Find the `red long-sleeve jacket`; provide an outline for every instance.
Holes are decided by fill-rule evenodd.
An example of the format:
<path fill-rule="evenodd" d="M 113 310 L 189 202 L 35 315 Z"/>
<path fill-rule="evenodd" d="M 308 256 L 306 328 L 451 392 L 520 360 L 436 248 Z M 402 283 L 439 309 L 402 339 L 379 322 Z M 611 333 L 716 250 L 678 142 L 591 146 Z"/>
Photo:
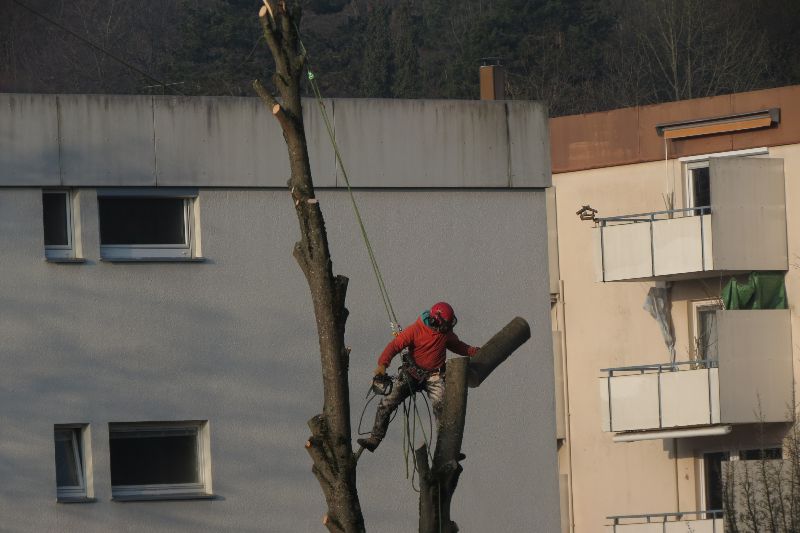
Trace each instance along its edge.
<path fill-rule="evenodd" d="M 386 346 L 379 358 L 378 364 L 388 367 L 392 359 L 405 348 L 409 348 L 415 362 L 422 369 L 431 371 L 442 367 L 446 359 L 446 349 L 463 356 L 473 356 L 479 349 L 462 342 L 453 331 L 442 333 L 437 331 L 425 324 L 422 317 L 419 317 L 416 322 L 406 328 Z"/>

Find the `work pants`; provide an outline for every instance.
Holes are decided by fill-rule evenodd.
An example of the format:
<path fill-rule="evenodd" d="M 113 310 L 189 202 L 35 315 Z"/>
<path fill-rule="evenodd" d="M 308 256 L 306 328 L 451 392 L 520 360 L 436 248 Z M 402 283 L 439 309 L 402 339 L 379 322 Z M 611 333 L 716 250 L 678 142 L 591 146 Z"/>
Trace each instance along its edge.
<path fill-rule="evenodd" d="M 385 436 L 390 422 L 391 416 L 401 403 L 413 393 L 424 390 L 430 399 L 435 417 L 438 421 L 443 406 L 444 394 L 444 374 L 437 372 L 430 375 L 420 383 L 414 379 L 401 372 L 400 376 L 394 384 L 391 392 L 381 400 L 377 408 L 374 426 L 372 432 L 372 437 L 382 440 Z"/>

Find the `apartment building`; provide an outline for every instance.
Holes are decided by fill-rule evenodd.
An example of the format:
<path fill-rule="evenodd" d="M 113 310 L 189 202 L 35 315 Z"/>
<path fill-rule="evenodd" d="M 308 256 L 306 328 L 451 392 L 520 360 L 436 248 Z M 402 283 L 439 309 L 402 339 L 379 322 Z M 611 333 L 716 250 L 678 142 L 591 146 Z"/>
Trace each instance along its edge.
<path fill-rule="evenodd" d="M 793 421 L 794 387 L 798 370 L 798 318 L 794 307 L 800 296 L 800 277 L 797 270 L 800 214 L 794 201 L 800 197 L 800 86 L 796 86 L 551 119 L 550 126 L 555 204 L 551 221 L 557 220 L 557 275 L 551 283 L 557 367 L 561 369 L 559 424 L 559 464 L 570 531 L 631 533 L 689 531 L 719 532 L 723 531 L 721 481 L 725 464 L 765 457 L 782 458 L 782 444 Z M 747 295 L 748 287 L 758 292 L 759 302 L 743 303 L 730 296 Z M 728 284 L 735 277 L 741 290 Z"/>
<path fill-rule="evenodd" d="M 258 99 L 4 94 L 0 96 L 0 386 L 0 528 L 4 531 L 257 531 L 296 532 L 321 530 L 325 505 L 303 445 L 309 434 L 305 422 L 322 407 L 317 335 L 308 290 L 290 252 L 299 232 L 287 188 L 288 164 L 280 129 Z M 451 301 L 460 319 L 456 332 L 466 341 L 480 346 L 517 314 L 531 323 L 532 337 L 478 389 L 471 389 L 463 450 L 467 455 L 452 514 L 465 531 L 490 531 L 500 522 L 507 532 L 557 531 L 560 526 L 547 269 L 546 189 L 551 185 L 546 110 L 537 103 L 353 100 L 325 100 L 394 307 L 406 325 L 437 300 Z M 349 277 L 347 340 L 351 347 L 351 406 L 355 430 L 377 357 L 392 335 L 333 151 L 313 101 L 308 101 L 306 120 L 312 168 L 327 226 L 335 271 Z M 370 531 L 409 531 L 417 527 L 417 497 L 407 476 L 399 418 L 378 452 L 361 456 L 358 472 L 361 504 Z"/>

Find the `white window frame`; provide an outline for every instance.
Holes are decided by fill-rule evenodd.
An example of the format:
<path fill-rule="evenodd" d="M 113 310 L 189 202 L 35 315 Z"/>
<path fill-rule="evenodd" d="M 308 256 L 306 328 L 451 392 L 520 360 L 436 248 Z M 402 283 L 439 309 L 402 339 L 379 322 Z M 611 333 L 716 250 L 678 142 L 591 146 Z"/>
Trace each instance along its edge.
<path fill-rule="evenodd" d="M 80 226 L 77 222 L 79 220 L 78 205 L 75 191 L 70 189 L 42 189 L 42 197 L 45 194 L 64 194 L 66 203 L 66 213 L 67 245 L 45 245 L 44 248 L 46 259 L 55 261 L 62 260 L 68 260 L 78 258 L 77 249 L 77 233 L 76 229 Z"/>
<path fill-rule="evenodd" d="M 707 503 L 706 463 L 705 458 L 706 454 L 717 453 L 728 453 L 729 457 L 728 462 L 730 462 L 738 459 L 738 451 L 725 448 L 719 448 L 717 449 L 704 449 L 699 452 L 699 480 L 700 484 L 699 497 L 700 495 L 699 508 L 703 511 L 713 510 L 707 508 Z"/>
<path fill-rule="evenodd" d="M 769 151 L 767 147 L 756 148 L 699 155 L 682 157 L 677 160 L 683 164 L 684 184 L 684 208 L 703 207 L 694 205 L 694 199 L 693 174 L 691 170 L 699 168 L 709 167 L 711 159 L 727 158 L 732 157 L 751 157 L 768 155 Z"/>
<path fill-rule="evenodd" d="M 198 223 L 198 205 L 197 198 L 198 194 L 196 189 L 113 189 L 103 190 L 99 189 L 97 193 L 98 201 L 102 198 L 160 198 L 183 199 L 184 236 L 183 243 L 157 245 L 159 244 L 100 244 L 100 255 L 103 260 L 114 261 L 152 261 L 187 260 L 200 259 L 198 238 L 200 234 L 196 227 Z M 103 224 L 99 219 L 98 224 Z"/>
<path fill-rule="evenodd" d="M 699 317 L 699 311 L 711 308 L 719 310 L 723 310 L 723 304 L 721 298 L 709 298 L 707 299 L 690 301 L 691 347 L 691 352 L 695 359 L 700 359 L 697 347 L 697 343 L 699 338 L 698 331 L 700 322 Z"/>
<path fill-rule="evenodd" d="M 112 498 L 118 500 L 136 500 L 181 499 L 207 498 L 212 496 L 210 456 L 210 442 L 207 421 L 183 421 L 179 422 L 153 422 L 109 423 L 109 441 L 112 433 L 124 432 L 139 433 L 151 431 L 162 433 L 171 431 L 182 432 L 191 431 L 195 434 L 197 449 L 197 465 L 198 483 L 190 483 L 158 484 L 136 485 L 112 485 Z"/>
<path fill-rule="evenodd" d="M 79 485 L 57 486 L 57 502 L 89 501 L 93 495 L 91 449 L 90 444 L 88 424 L 55 424 L 54 429 L 54 443 L 56 439 L 55 433 L 59 431 L 69 431 L 72 444 L 79 481 Z"/>

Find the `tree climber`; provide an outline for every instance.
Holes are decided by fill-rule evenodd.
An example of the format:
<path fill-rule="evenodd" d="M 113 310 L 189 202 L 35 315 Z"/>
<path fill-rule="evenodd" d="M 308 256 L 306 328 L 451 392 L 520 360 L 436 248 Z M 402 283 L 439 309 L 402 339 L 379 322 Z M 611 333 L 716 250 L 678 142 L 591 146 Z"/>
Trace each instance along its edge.
<path fill-rule="evenodd" d="M 378 360 L 378 365 L 375 371 L 375 380 L 386 380 L 386 370 L 393 357 L 407 348 L 408 352 L 404 354 L 397 381 L 388 394 L 382 399 L 377 408 L 374 425 L 370 437 L 357 439 L 358 444 L 371 452 L 375 450 L 385 436 L 392 414 L 403 401 L 412 394 L 424 390 L 430 398 L 435 416 L 438 421 L 443 406 L 446 353 L 447 349 L 459 355 L 472 357 L 479 349 L 461 341 L 452 330 L 458 322 L 453 309 L 447 302 L 438 302 L 431 307 L 429 311 L 424 311 L 416 321 L 405 329 L 386 346 Z"/>

